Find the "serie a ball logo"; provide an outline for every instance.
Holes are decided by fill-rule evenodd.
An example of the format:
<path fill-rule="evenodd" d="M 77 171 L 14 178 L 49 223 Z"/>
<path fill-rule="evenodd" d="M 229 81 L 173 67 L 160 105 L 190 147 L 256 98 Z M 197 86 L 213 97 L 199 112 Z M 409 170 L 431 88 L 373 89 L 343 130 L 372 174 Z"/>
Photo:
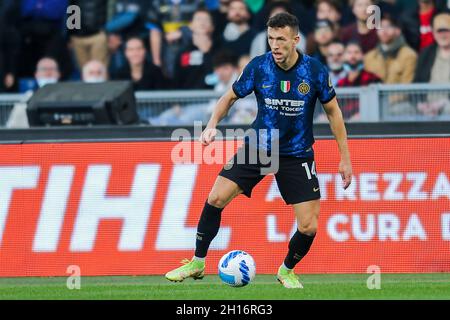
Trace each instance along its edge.
<path fill-rule="evenodd" d="M 310 86 L 305 82 L 303 82 L 298 86 L 298 90 L 301 94 L 305 95 L 308 94 L 310 90 Z"/>

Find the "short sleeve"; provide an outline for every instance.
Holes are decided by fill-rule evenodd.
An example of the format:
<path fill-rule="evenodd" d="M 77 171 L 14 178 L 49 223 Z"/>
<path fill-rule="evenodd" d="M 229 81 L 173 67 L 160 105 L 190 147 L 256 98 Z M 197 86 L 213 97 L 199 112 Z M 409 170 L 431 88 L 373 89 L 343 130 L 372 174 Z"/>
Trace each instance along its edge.
<path fill-rule="evenodd" d="M 247 64 L 243 71 L 236 81 L 233 83 L 232 88 L 237 97 L 242 98 L 248 95 L 253 92 L 254 88 L 255 78 L 255 68 L 253 63 L 254 59 Z"/>
<path fill-rule="evenodd" d="M 318 97 L 319 101 L 323 104 L 325 104 L 331 101 L 336 95 L 332 82 L 332 81 L 327 68 L 325 66 L 321 65 L 319 70 L 318 81 Z"/>

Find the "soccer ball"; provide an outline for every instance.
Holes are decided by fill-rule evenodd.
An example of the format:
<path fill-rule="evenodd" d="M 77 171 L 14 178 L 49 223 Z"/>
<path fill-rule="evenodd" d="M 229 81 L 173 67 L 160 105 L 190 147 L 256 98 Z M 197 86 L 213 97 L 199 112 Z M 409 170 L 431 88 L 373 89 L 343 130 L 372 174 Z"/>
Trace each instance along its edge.
<path fill-rule="evenodd" d="M 243 251 L 239 250 L 233 250 L 224 255 L 220 260 L 218 267 L 220 279 L 225 283 L 231 286 L 236 287 L 240 287 L 244 286 L 248 284 L 252 281 L 255 276 L 256 272 L 256 268 L 255 263 L 251 255 Z"/>

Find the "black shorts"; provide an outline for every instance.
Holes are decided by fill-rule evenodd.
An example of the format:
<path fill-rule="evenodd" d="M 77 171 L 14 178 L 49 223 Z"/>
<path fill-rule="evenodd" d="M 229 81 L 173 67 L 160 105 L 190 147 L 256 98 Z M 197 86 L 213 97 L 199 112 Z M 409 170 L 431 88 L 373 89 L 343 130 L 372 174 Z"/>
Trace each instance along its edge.
<path fill-rule="evenodd" d="M 320 199 L 319 183 L 316 173 L 314 158 L 299 158 L 295 157 L 279 156 L 279 160 L 278 171 L 274 173 L 280 193 L 286 204 L 294 204 L 312 200 Z M 218 175 L 229 179 L 234 182 L 243 190 L 243 194 L 250 198 L 253 188 L 265 177 L 266 173 L 261 173 L 261 169 L 270 167 L 272 163 L 266 164 L 267 160 L 261 160 L 256 156 L 250 157 L 251 149 L 245 144 L 224 167 Z M 245 155 L 241 154 L 245 151 Z"/>

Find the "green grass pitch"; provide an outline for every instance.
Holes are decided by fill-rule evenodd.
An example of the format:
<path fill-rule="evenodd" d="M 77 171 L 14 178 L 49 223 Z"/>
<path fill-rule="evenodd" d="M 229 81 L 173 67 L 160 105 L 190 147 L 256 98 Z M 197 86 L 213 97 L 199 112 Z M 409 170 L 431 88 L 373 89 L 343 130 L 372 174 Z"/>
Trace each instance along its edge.
<path fill-rule="evenodd" d="M 366 285 L 368 274 L 339 274 L 305 275 L 299 276 L 305 289 L 285 289 L 276 280 L 274 275 L 257 275 L 255 279 L 250 285 L 240 288 L 233 288 L 221 283 L 218 276 L 210 275 L 201 280 L 188 279 L 181 283 L 172 283 L 166 280 L 161 276 L 125 276 L 81 277 L 81 290 L 69 290 L 66 285 L 67 278 L 62 277 L 44 278 L 0 278 L 0 299 L 150 299 L 180 300 L 199 299 L 235 300 L 268 299 L 416 299 L 450 299 L 450 273 L 436 273 L 432 274 L 381 274 L 381 290 L 369 290 Z"/>

